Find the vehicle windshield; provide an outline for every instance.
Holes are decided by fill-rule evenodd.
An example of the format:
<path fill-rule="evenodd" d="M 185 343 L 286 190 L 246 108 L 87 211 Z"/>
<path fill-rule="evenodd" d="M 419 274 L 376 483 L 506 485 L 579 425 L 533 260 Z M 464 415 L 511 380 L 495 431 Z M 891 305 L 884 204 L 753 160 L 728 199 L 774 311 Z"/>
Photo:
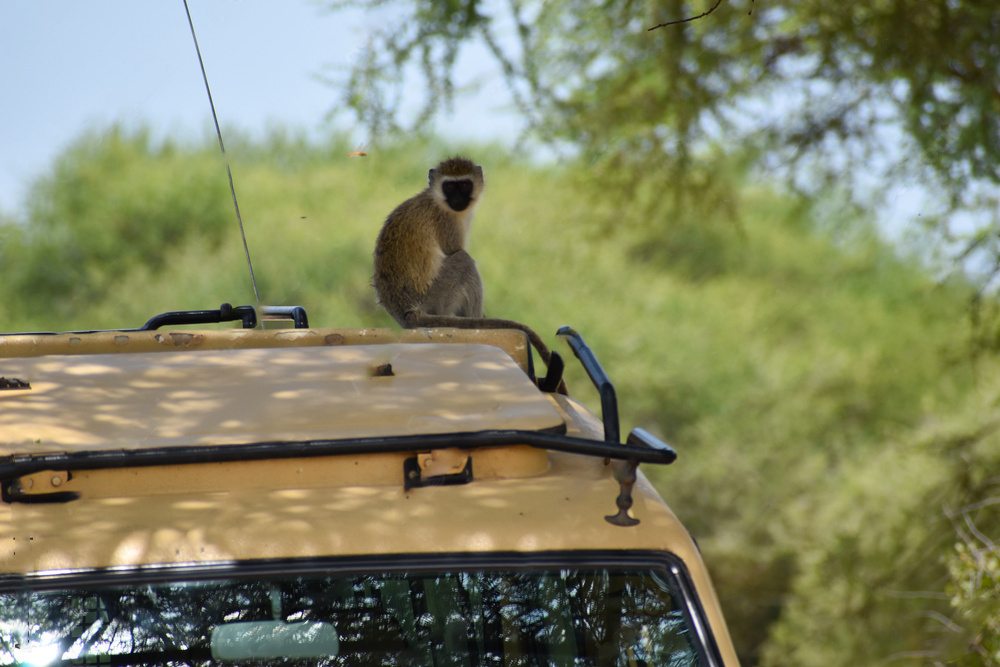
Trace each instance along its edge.
<path fill-rule="evenodd" d="M 0 664 L 5 665 L 415 665 L 574 665 L 702 665 L 705 659 L 684 602 L 678 578 L 668 569 L 595 569 L 500 569 L 441 572 L 397 572 L 277 574 L 102 584 L 95 576 L 78 585 L 41 589 L 22 582 L 15 590 L 0 591 Z"/>

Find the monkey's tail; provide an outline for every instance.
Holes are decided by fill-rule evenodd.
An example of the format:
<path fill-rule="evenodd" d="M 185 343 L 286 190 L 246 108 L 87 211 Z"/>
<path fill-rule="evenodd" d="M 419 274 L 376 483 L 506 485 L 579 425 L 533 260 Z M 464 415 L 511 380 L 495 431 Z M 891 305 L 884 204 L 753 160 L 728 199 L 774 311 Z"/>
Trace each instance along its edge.
<path fill-rule="evenodd" d="M 408 328 L 427 327 L 448 327 L 464 329 L 516 329 L 524 332 L 528 337 L 530 342 L 535 348 L 549 372 L 552 372 L 552 352 L 538 334 L 530 327 L 517 321 L 497 318 L 479 318 L 452 316 L 426 315 L 411 311 L 403 324 Z M 564 394 L 568 393 L 564 382 L 561 378 L 556 392 Z"/>

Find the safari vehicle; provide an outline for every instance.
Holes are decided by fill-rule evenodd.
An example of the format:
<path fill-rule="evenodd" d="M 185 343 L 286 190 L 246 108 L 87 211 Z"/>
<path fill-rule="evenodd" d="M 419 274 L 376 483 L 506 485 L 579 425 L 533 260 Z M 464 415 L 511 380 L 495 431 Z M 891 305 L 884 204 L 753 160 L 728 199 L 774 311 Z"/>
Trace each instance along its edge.
<path fill-rule="evenodd" d="M 296 328 L 258 329 L 255 308 L 224 306 L 218 310 L 166 313 L 133 330 L 0 335 L 0 665 L 736 665 L 736 658 L 705 567 L 686 530 L 636 467 L 639 463 L 668 464 L 676 457 L 670 447 L 637 428 L 621 444 L 614 388 L 581 336 L 569 328 L 559 331 L 601 392 L 602 419 L 554 389 L 559 383 L 559 361 L 545 378 L 536 378 L 531 349 L 521 331 L 312 329 L 302 308 L 263 309 L 263 318 L 293 318 Z M 232 320 L 244 328 L 176 328 Z"/>

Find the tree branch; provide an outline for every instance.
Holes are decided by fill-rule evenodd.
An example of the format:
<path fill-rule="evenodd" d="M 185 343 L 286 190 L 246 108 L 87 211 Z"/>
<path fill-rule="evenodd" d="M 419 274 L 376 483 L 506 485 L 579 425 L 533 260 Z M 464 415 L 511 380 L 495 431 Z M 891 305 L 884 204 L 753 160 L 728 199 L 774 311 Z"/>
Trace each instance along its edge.
<path fill-rule="evenodd" d="M 690 22 L 707 16 L 713 12 L 719 7 L 723 0 L 718 0 L 713 7 L 707 11 L 697 16 L 691 17 L 684 19 L 663 23 L 648 29 L 647 31 L 651 31 L 662 27 Z"/>

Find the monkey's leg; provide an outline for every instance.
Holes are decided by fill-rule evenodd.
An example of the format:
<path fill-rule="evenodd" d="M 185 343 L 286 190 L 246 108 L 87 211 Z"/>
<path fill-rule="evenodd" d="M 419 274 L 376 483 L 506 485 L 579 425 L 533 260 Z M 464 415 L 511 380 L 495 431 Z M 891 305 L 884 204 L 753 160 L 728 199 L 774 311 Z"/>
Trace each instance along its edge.
<path fill-rule="evenodd" d="M 460 250 L 445 258 L 437 277 L 430 287 L 421 304 L 421 312 L 430 315 L 437 315 L 482 318 L 484 314 L 483 305 L 483 285 L 474 260 L 465 250 Z"/>

